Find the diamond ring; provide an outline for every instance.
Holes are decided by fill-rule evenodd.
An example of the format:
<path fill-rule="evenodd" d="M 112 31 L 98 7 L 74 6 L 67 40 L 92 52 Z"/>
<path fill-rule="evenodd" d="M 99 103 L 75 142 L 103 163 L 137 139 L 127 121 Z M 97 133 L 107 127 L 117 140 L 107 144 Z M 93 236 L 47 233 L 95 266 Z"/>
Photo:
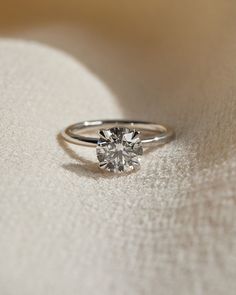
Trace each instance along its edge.
<path fill-rule="evenodd" d="M 96 147 L 96 153 L 100 168 L 113 172 L 127 172 L 140 167 L 140 161 L 144 148 L 155 145 L 156 146 L 162 145 L 174 138 L 174 130 L 168 127 L 154 123 L 141 121 L 123 120 L 92 120 L 78 123 L 69 126 L 61 132 L 62 137 L 68 142 L 73 144 Z M 90 137 L 90 133 L 97 131 L 99 137 Z"/>

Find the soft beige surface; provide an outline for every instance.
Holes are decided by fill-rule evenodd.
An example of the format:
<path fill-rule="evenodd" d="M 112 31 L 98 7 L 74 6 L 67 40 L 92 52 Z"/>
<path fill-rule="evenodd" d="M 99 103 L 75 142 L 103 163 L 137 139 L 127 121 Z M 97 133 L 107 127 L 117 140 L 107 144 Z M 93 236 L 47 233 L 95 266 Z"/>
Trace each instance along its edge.
<path fill-rule="evenodd" d="M 27 0 L 20 10 L 1 9 L 1 35 L 38 40 L 73 53 L 74 58 L 57 50 L 36 43 L 4 39 L 0 41 L 0 237 L 0 295 L 172 295 L 235 294 L 236 286 L 236 113 L 236 16 L 235 4 L 231 1 L 206 1 L 187 7 L 185 1 L 178 2 L 178 6 L 168 6 L 169 1 L 148 1 L 147 9 L 129 4 L 122 20 L 122 9 L 103 1 L 102 8 L 96 12 L 96 5 L 91 6 L 84 4 L 84 18 L 92 19 L 96 13 L 96 29 L 82 22 L 50 21 L 40 22 L 36 17 L 30 25 L 30 19 L 25 17 Z M 65 125 L 84 119 L 109 118 L 129 117 L 151 120 L 170 124 L 176 128 L 177 140 L 146 155 L 143 159 L 141 170 L 131 175 L 118 177 L 101 174 L 96 165 L 96 158 L 93 149 L 65 146 L 56 135 Z M 31 5 L 33 15 L 47 10 L 40 1 L 38 6 Z M 76 2 L 71 0 L 70 16 L 76 18 Z M 109 29 L 99 29 L 97 25 L 102 19 Z M 14 17 L 15 24 L 9 27 L 10 16 Z M 55 2 L 50 0 L 48 5 L 53 8 Z M 160 17 L 156 18 L 154 6 Z"/>

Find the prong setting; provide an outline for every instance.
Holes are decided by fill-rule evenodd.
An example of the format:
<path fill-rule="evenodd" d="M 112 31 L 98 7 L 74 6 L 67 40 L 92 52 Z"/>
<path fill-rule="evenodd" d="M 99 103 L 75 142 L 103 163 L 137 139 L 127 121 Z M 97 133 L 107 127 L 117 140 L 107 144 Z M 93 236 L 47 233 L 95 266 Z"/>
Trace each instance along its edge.
<path fill-rule="evenodd" d="M 140 132 L 136 131 L 135 129 L 131 129 L 124 127 L 115 127 L 108 129 L 101 129 L 99 132 L 99 138 L 96 149 L 97 157 L 99 162 L 100 168 L 113 172 L 127 172 L 131 171 L 140 167 L 140 160 L 143 153 L 143 149 L 141 140 L 139 136 Z"/>

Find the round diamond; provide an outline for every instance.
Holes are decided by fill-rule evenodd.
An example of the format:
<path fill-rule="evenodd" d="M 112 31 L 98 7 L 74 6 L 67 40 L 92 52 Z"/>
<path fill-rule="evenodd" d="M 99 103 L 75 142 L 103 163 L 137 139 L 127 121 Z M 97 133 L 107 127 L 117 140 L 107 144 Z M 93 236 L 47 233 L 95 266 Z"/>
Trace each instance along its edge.
<path fill-rule="evenodd" d="M 133 129 L 126 128 L 120 127 L 114 127 L 114 128 L 102 130 L 99 131 L 99 138 L 96 150 L 99 163 L 100 167 L 109 171 L 116 172 L 123 172 L 130 171 L 140 166 L 140 157 L 143 153 L 143 150 L 141 140 L 139 136 L 139 132 Z"/>

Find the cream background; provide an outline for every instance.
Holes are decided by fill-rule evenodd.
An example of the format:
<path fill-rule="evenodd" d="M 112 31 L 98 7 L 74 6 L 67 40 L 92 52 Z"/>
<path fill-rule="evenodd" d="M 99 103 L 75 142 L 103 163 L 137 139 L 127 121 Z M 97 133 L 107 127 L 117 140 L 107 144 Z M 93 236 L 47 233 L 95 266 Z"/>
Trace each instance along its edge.
<path fill-rule="evenodd" d="M 236 122 L 236 62 L 235 5 L 233 1 L 179 1 L 174 4 L 169 1 L 108 1 L 24 1 L 20 4 L 14 0 L 0 5 L 1 40 L 0 45 L 0 176 L 0 294 L 51 294 L 102 294 L 235 294 L 236 260 L 235 232 Z M 59 130 L 68 124 L 86 118 L 136 117 L 170 124 L 176 127 L 177 140 L 145 156 L 140 171 L 132 175 L 116 177 L 103 175 L 96 167 L 93 150 L 79 148 L 67 149 L 57 137 Z M 29 41 L 10 40 L 9 37 L 33 40 L 53 46 L 57 49 Z"/>

